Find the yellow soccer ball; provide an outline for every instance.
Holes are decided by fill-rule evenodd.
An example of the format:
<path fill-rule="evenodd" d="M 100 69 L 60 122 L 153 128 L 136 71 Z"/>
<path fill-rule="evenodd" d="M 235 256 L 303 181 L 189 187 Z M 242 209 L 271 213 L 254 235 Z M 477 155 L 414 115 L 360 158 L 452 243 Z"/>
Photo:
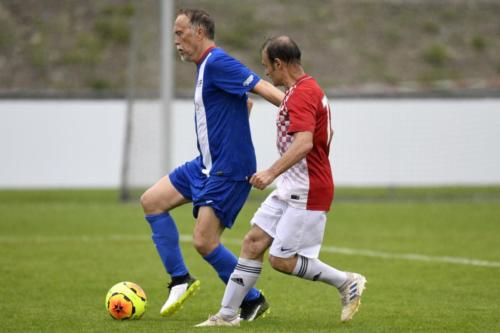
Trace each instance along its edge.
<path fill-rule="evenodd" d="M 106 295 L 105 304 L 107 311 L 113 318 L 118 320 L 135 319 L 140 319 L 146 310 L 147 304 L 147 298 L 145 292 L 138 284 L 131 282 L 120 282 L 111 287 Z"/>

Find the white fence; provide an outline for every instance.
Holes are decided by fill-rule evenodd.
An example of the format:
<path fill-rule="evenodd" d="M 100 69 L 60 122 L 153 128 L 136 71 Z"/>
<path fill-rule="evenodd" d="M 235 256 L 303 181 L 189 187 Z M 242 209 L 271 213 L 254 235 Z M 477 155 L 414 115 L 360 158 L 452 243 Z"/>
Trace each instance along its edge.
<path fill-rule="evenodd" d="M 331 100 L 335 133 L 331 156 L 336 184 L 340 186 L 473 185 L 500 184 L 500 99 L 389 99 L 357 100 Z M 120 100 L 110 101 L 62 100 L 2 100 L 0 104 L 0 188 L 115 187 L 119 186 L 125 125 L 125 102 Z M 253 136 L 258 158 L 259 169 L 269 166 L 276 158 L 274 118 L 276 109 L 263 101 L 256 101 L 251 117 Z M 173 126 L 172 165 L 177 165 L 196 156 L 196 148 L 192 105 L 192 101 L 180 100 L 174 103 Z M 142 145 L 139 161 L 142 165 L 134 171 L 144 185 L 150 184 L 168 171 L 161 168 L 154 142 L 159 136 L 154 134 L 157 123 L 159 108 L 155 102 L 147 108 L 148 120 L 142 124 L 149 132 L 152 144 Z"/>

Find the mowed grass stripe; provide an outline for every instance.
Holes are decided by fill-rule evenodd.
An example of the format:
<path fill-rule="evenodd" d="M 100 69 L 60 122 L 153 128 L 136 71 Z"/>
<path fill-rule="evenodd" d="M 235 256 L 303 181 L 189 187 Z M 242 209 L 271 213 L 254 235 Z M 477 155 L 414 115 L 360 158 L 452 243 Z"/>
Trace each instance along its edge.
<path fill-rule="evenodd" d="M 370 249 L 359 249 L 331 246 L 322 246 L 321 252 L 357 256 L 361 256 L 377 258 L 429 262 L 444 263 L 485 267 L 500 268 L 500 262 L 449 256 L 432 256 L 413 253 L 403 254 L 369 250 Z M 76 241 L 83 242 L 97 242 L 120 241 L 150 241 L 151 237 L 144 235 L 123 235 L 117 234 L 104 236 L 94 235 L 64 236 L 32 236 L 28 237 L 10 236 L 0 236 L 0 243 L 22 243 L 26 242 L 33 243 L 58 242 L 72 242 Z M 224 238 L 223 242 L 227 244 L 237 245 L 241 245 L 241 240 L 229 238 Z M 180 242 L 191 242 L 192 235 L 180 235 Z"/>

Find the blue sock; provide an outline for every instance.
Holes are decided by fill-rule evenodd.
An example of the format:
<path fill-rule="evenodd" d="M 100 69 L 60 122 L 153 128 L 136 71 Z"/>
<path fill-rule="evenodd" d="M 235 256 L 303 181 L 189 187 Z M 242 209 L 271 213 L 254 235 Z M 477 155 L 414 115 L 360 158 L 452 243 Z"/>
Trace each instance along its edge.
<path fill-rule="evenodd" d="M 228 281 L 230 276 L 233 272 L 237 264 L 237 258 L 227 249 L 220 243 L 211 253 L 203 257 L 216 271 L 221 279 L 226 285 Z M 260 292 L 256 289 L 252 288 L 245 297 L 243 301 L 248 301 L 256 299 L 260 296 Z"/>
<path fill-rule="evenodd" d="M 175 222 L 168 212 L 152 215 L 146 215 L 146 219 L 149 223 L 152 230 L 152 238 L 166 271 L 173 277 L 182 276 L 188 274 L 188 271 L 184 263 L 184 262 L 179 244 L 179 234 Z"/>

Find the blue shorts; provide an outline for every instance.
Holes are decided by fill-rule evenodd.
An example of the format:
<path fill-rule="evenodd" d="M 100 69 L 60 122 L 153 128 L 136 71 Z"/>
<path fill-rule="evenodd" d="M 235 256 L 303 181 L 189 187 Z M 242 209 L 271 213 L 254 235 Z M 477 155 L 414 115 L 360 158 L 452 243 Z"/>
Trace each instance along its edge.
<path fill-rule="evenodd" d="M 210 175 L 209 177 L 202 173 L 201 163 L 198 158 L 178 167 L 169 174 L 170 181 L 177 190 L 187 199 L 193 202 L 193 216 L 197 219 L 199 207 L 204 206 L 211 206 L 224 227 L 231 228 L 239 212 L 243 206 L 248 196 L 252 186 L 246 181 L 234 181 L 226 177 Z"/>

